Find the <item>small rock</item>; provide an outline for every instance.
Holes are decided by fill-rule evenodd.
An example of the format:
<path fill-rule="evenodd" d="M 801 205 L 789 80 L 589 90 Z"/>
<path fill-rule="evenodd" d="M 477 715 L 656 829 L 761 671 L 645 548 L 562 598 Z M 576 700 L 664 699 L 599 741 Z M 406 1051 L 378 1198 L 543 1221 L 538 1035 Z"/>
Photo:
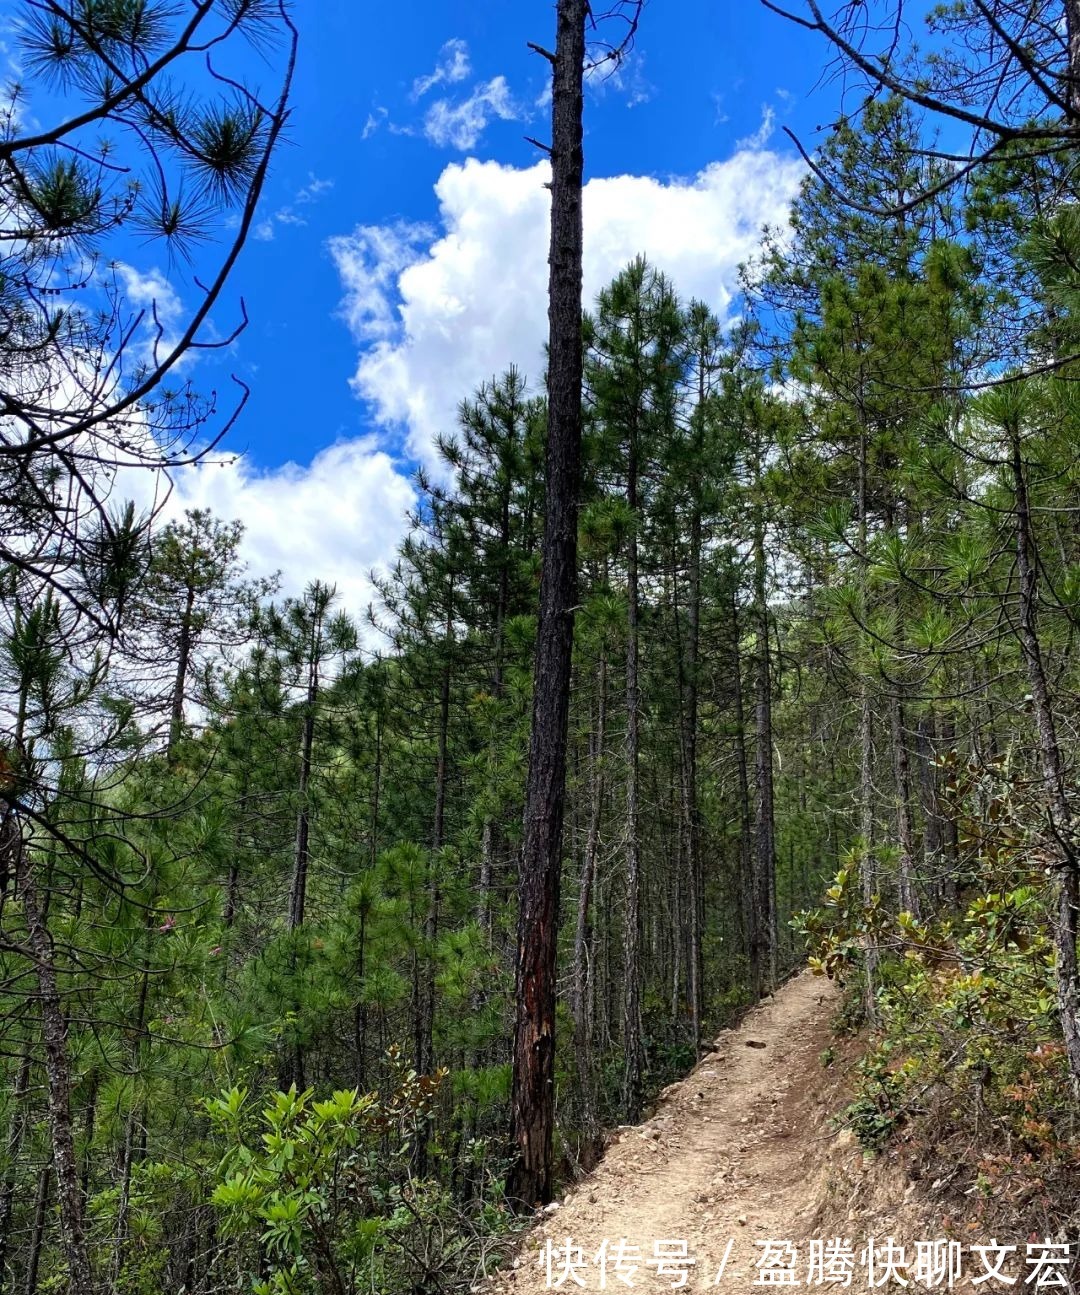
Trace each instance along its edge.
<path fill-rule="evenodd" d="M 739 1226 L 747 1226 L 747 1218 L 744 1214 L 737 1217 L 737 1222 Z"/>
<path fill-rule="evenodd" d="M 763 1041 L 751 1040 L 746 1040 L 745 1046 L 757 1049 L 763 1049 L 767 1047 L 767 1043 Z"/>
<path fill-rule="evenodd" d="M 544 1207 L 543 1213 L 547 1215 L 551 1215 L 558 1211 L 560 1207 L 559 1202 L 553 1201 Z"/>

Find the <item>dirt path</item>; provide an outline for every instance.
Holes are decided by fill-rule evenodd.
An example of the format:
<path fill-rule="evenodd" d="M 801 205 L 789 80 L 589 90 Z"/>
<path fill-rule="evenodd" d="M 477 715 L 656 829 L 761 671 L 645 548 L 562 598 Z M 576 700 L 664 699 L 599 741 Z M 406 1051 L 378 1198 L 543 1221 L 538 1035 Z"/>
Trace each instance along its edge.
<path fill-rule="evenodd" d="M 829 1043 L 829 1022 L 835 1010 L 835 990 L 828 982 L 804 972 L 748 1014 L 738 1028 L 722 1032 L 712 1051 L 687 1078 L 668 1089 L 651 1121 L 623 1131 L 596 1171 L 545 1217 L 528 1237 L 514 1268 L 497 1278 L 497 1286 L 527 1295 L 549 1290 L 667 1290 L 680 1286 L 683 1266 L 676 1261 L 662 1273 L 657 1268 L 656 1242 L 682 1243 L 695 1265 L 686 1267 L 681 1290 L 760 1291 L 764 1250 L 756 1241 L 803 1241 L 803 1223 L 813 1211 L 829 1132 L 824 1105 L 828 1086 L 819 1056 Z M 800 1245 L 796 1270 L 800 1285 L 806 1277 L 805 1248 Z M 567 1238 L 573 1264 L 566 1264 Z M 549 1280 L 547 1245 L 552 1247 Z M 666 1249 L 677 1255 L 681 1244 Z"/>

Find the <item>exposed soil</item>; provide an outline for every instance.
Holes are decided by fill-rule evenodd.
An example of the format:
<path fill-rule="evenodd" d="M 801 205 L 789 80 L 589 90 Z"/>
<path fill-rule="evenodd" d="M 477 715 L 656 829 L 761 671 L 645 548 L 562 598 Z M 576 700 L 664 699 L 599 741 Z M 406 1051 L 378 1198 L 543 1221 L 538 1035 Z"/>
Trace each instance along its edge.
<path fill-rule="evenodd" d="M 764 1248 L 754 1242 L 787 1241 L 799 1246 L 798 1285 L 806 1277 L 804 1240 L 814 1219 L 835 1133 L 827 1118 L 836 1104 L 836 1085 L 821 1064 L 839 994 L 832 984 L 805 971 L 749 1013 L 738 1027 L 721 1033 L 710 1052 L 685 1079 L 665 1090 L 654 1116 L 642 1125 L 622 1130 L 597 1169 L 546 1215 L 526 1237 L 514 1265 L 496 1278 L 497 1286 L 530 1295 L 551 1289 L 557 1281 L 561 1291 L 630 1289 L 652 1291 L 678 1287 L 681 1274 L 677 1264 L 662 1273 L 656 1269 L 656 1242 L 686 1242 L 686 1254 L 694 1260 L 682 1290 L 760 1291 Z M 565 1271 L 567 1239 L 581 1265 Z M 621 1239 L 627 1248 L 622 1272 L 615 1270 Z M 607 1241 L 606 1288 L 598 1257 Z M 548 1240 L 553 1248 L 550 1285 L 545 1251 Z"/>

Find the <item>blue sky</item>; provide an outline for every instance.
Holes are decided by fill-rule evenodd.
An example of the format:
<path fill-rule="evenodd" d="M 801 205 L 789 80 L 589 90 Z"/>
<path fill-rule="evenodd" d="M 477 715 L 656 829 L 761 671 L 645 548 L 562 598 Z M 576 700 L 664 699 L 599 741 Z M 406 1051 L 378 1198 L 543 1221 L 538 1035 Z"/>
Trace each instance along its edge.
<path fill-rule="evenodd" d="M 306 224 L 275 223 L 273 242 L 252 242 L 235 285 L 247 296 L 254 323 L 243 353 L 274 377 L 257 383 L 244 440 L 262 464 L 300 456 L 365 427 L 368 411 L 358 404 L 347 383 L 356 363 L 354 339 L 334 316 L 342 286 L 326 241 L 362 225 L 383 225 L 398 220 L 439 224 L 434 185 L 447 165 L 469 156 L 529 168 L 540 155 L 522 136 L 546 137 L 546 110 L 536 104 L 547 83 L 546 66 L 525 43 L 552 41 L 552 5 L 536 4 L 414 2 L 387 6 L 365 6 L 363 19 L 346 0 L 323 0 L 300 11 L 301 47 L 291 145 L 283 151 L 266 196 L 267 219 L 279 211 Z M 829 116 L 834 96 L 827 91 L 809 100 L 825 53 L 819 41 L 749 0 L 650 0 L 633 58 L 616 85 L 608 82 L 590 95 L 586 143 L 588 176 L 693 176 L 759 130 L 766 108 L 809 139 L 819 117 Z M 459 107 L 495 78 L 504 78 L 513 117 L 504 120 L 488 107 L 488 125 L 466 146 L 423 131 L 433 104 Z M 448 43 L 465 54 L 470 71 L 459 80 L 437 83 L 419 100 L 412 89 L 418 78 L 432 75 Z M 295 204 L 313 180 L 324 184 L 317 201 Z M 311 385 L 320 392 L 318 425 L 311 425 Z M 492 354 L 489 367 L 529 358 Z M 790 150 L 778 129 L 769 143 L 784 153 Z"/>
<path fill-rule="evenodd" d="M 241 295 L 252 322 L 229 353 L 203 355 L 189 371 L 197 386 L 222 387 L 230 370 L 252 385 L 250 402 L 227 444 L 239 461 L 179 473 L 169 509 L 201 505 L 246 523 L 248 564 L 259 573 L 282 569 L 286 593 L 317 577 L 337 582 L 351 611 L 361 611 L 368 598 L 367 570 L 388 563 L 404 530 L 416 463 L 431 462 L 434 435 L 453 427 L 455 406 L 480 383 L 513 363 L 537 379 L 546 327 L 546 163 L 524 136 L 547 136 L 547 66 L 526 44 L 553 42 L 554 4 L 404 0 L 392 5 L 361 5 L 352 0 L 303 0 L 295 6 L 300 45 L 289 140 L 276 159 L 256 228 L 213 323 L 221 334 L 232 329 Z M 721 315 L 732 314 L 738 264 L 753 252 L 762 222 L 782 221 L 803 167 L 781 128 L 789 125 L 812 147 L 817 126 L 836 115 L 840 89 L 822 77 L 827 51 L 820 41 L 751 0 L 648 0 L 634 53 L 617 74 L 591 83 L 586 110 L 586 292 L 589 299 L 634 255 L 642 251 L 670 274 L 684 296 L 701 296 Z M 161 314 L 180 321 L 198 293 L 153 246 L 132 249 L 124 276 L 134 306 L 156 300 Z M 258 76 L 256 55 L 248 53 L 244 74 Z"/>

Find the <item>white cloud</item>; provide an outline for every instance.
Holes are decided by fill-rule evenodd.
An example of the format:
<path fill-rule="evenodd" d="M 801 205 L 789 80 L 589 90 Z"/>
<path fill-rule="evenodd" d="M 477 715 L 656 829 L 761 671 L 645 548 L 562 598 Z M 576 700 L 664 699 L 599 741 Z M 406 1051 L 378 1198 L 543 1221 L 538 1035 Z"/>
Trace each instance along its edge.
<path fill-rule="evenodd" d="M 602 96 L 609 91 L 624 97 L 627 106 L 632 108 L 647 103 L 653 95 L 653 88 L 644 75 L 644 60 L 641 54 L 632 52 L 617 59 L 606 57 L 606 49 L 591 51 L 592 62 L 588 65 L 586 73 L 586 85 L 595 95 Z"/>
<path fill-rule="evenodd" d="M 346 291 L 340 312 L 355 335 L 369 341 L 394 337 L 399 327 L 399 315 L 394 303 L 399 279 L 404 270 L 422 258 L 421 245 L 432 241 L 435 232 L 428 225 L 400 222 L 391 225 L 358 227 L 351 235 L 332 238 L 328 245 Z"/>
<path fill-rule="evenodd" d="M 736 147 L 741 150 L 763 150 L 774 133 L 776 114 L 774 108 L 768 104 L 763 104 L 762 109 L 761 121 L 757 130 L 750 135 L 738 141 Z"/>
<path fill-rule="evenodd" d="M 338 585 L 344 610 L 361 617 L 374 594 L 367 575 L 372 570 L 387 570 L 393 560 L 397 543 L 407 530 L 407 515 L 414 502 L 414 491 L 401 466 L 369 437 L 340 441 L 318 453 L 309 466 L 292 463 L 262 471 L 243 457 L 231 462 L 209 462 L 172 471 L 173 490 L 162 510 L 163 519 L 179 518 L 187 508 L 206 508 L 223 519 L 240 518 L 246 527 L 242 552 L 252 575 L 265 576 L 282 571 L 282 594 L 297 595 L 315 578 Z M 155 488 L 151 474 L 133 471 L 125 473 L 124 487 L 145 507 L 152 502 L 147 493 Z"/>
<path fill-rule="evenodd" d="M 113 267 L 130 307 L 142 315 L 141 328 L 143 334 L 133 350 L 139 360 L 147 364 L 152 364 L 168 355 L 179 339 L 185 318 L 182 300 L 173 285 L 159 269 L 141 271 L 124 262 L 116 262 Z"/>
<path fill-rule="evenodd" d="M 406 453 L 433 465 L 435 435 L 454 426 L 457 403 L 480 383 L 515 362 L 539 385 L 546 332 L 547 244 L 549 209 L 546 162 L 524 170 L 472 159 L 446 167 L 436 184 L 440 227 L 403 223 L 362 227 L 329 243 L 343 286 L 342 315 L 362 347 L 352 385 L 383 429 L 403 434 Z M 383 441 L 367 437 L 342 441 L 318 453 L 310 464 L 261 469 L 247 460 L 176 470 L 165 517 L 179 517 L 187 507 L 204 507 L 223 517 L 245 522 L 244 555 L 253 574 L 283 573 L 283 594 L 298 594 L 313 577 L 338 584 L 345 608 L 360 616 L 373 594 L 367 572 L 390 566 L 415 499 L 406 466 L 387 452 Z M 803 172 L 799 162 L 766 151 L 745 150 L 687 180 L 629 176 L 590 180 L 585 195 L 587 303 L 637 253 L 644 252 L 671 277 L 682 295 L 705 299 L 722 315 L 729 311 L 736 288 L 736 267 L 754 251 L 762 223 L 781 223 Z M 169 312 L 181 305 L 164 275 L 117 268 L 133 306 L 155 300 Z M 148 505 L 153 476 L 131 469 L 120 487 Z"/>
<path fill-rule="evenodd" d="M 464 151 L 474 148 L 491 119 L 513 120 L 520 115 L 505 77 L 497 76 L 491 80 L 477 84 L 467 99 L 455 103 L 442 98 L 432 104 L 425 116 L 423 127 L 425 136 L 431 143 Z"/>
<path fill-rule="evenodd" d="M 284 205 L 255 225 L 253 232 L 256 239 L 266 242 L 274 240 L 277 225 L 296 226 L 307 226 L 307 218 L 294 210 L 294 206 L 306 206 L 320 201 L 323 196 L 334 188 L 334 180 L 317 178 L 314 174 L 309 172 L 309 181 L 297 191 L 292 202 Z"/>
<path fill-rule="evenodd" d="M 454 427 L 456 405 L 480 383 L 516 362 L 537 386 L 541 377 L 545 336 L 549 206 L 546 161 L 526 170 L 471 159 L 446 167 L 436 185 L 441 231 L 405 225 L 363 227 L 329 244 L 344 287 L 342 311 L 361 347 L 353 388 L 382 426 L 403 432 L 408 453 L 431 464 L 435 435 Z M 586 303 L 635 255 L 643 252 L 671 277 L 682 297 L 698 296 L 724 316 L 736 291 L 738 266 L 755 250 L 763 223 L 782 224 L 804 169 L 798 160 L 763 151 L 744 150 L 688 179 L 662 179 L 630 175 L 590 180 L 584 193 Z"/>
<path fill-rule="evenodd" d="M 376 106 L 374 110 L 369 113 L 361 134 L 361 139 L 365 141 L 375 134 L 388 118 L 388 110 L 380 106 Z"/>
<path fill-rule="evenodd" d="M 426 76 L 419 77 L 413 82 L 412 96 L 415 100 L 421 98 L 437 85 L 446 84 L 456 84 L 467 79 L 471 72 L 471 63 L 467 43 L 458 37 L 447 41 L 441 48 L 434 71 Z"/>
<path fill-rule="evenodd" d="M 297 193 L 295 201 L 299 204 L 305 204 L 315 202 L 327 193 L 333 190 L 336 181 L 329 178 L 319 178 L 309 171 L 309 181 Z"/>

